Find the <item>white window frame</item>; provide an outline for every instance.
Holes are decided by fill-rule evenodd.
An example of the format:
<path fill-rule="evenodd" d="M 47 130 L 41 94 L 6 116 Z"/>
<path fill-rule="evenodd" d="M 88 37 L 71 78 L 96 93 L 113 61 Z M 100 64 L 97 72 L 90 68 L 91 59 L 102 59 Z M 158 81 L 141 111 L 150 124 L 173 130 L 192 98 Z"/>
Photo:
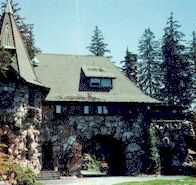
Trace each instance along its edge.
<path fill-rule="evenodd" d="M 84 106 L 84 114 L 89 114 L 90 112 L 90 107 L 88 106 Z"/>
<path fill-rule="evenodd" d="M 97 113 L 100 114 L 106 114 L 104 115 L 108 114 L 108 107 L 106 106 L 97 106 Z"/>
<path fill-rule="evenodd" d="M 57 114 L 61 114 L 62 113 L 62 109 L 61 105 L 56 105 L 56 112 Z"/>
<path fill-rule="evenodd" d="M 99 114 L 103 114 L 103 106 L 97 106 L 97 113 Z"/>
<path fill-rule="evenodd" d="M 108 114 L 108 107 L 107 106 L 103 106 L 103 114 Z"/>

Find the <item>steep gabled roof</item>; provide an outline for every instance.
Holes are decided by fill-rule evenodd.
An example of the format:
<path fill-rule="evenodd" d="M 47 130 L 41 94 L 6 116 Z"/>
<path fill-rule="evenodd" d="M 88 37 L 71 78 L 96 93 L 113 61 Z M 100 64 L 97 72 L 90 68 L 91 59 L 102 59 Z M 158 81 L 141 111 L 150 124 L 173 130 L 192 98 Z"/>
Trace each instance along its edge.
<path fill-rule="evenodd" d="M 50 92 L 47 97 L 45 101 L 68 101 L 91 102 L 128 102 L 151 103 L 159 103 L 159 101 L 148 96 L 147 96 L 126 77 L 121 73 L 117 67 L 113 65 L 111 61 L 104 57 L 85 56 L 67 55 L 45 54 L 38 54 L 37 57 L 39 61 L 39 66 L 34 69 L 38 78 L 43 84 L 51 88 Z M 106 92 L 79 91 L 80 86 L 81 72 L 84 68 L 84 66 L 88 66 L 88 68 L 95 69 L 106 69 L 113 78 L 113 87 L 110 91 Z M 95 70 L 96 76 L 99 76 L 101 70 L 98 70 L 99 74 L 97 74 L 97 70 Z"/>
<path fill-rule="evenodd" d="M 4 14 L 3 14 L 1 22 L 0 35 L 1 47 L 4 47 L 5 49 L 14 51 L 15 55 L 14 60 L 12 64 L 12 66 L 24 80 L 30 83 L 38 85 L 42 85 L 37 79 L 31 64 L 25 45 L 20 32 L 18 28 L 14 19 L 13 11 L 10 2 L 10 0 L 8 0 L 7 3 Z"/>

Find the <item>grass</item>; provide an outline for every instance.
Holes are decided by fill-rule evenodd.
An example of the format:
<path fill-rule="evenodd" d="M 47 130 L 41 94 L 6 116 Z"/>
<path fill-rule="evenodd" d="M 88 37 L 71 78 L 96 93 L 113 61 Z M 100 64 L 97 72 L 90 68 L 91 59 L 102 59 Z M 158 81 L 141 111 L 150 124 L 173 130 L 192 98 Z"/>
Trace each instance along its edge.
<path fill-rule="evenodd" d="M 196 185 L 196 178 L 185 178 L 187 179 L 171 180 L 153 180 L 149 181 L 137 182 L 130 182 L 124 183 L 114 184 L 117 185 Z"/>
<path fill-rule="evenodd" d="M 38 182 L 37 182 L 33 185 L 44 185 L 42 183 Z"/>

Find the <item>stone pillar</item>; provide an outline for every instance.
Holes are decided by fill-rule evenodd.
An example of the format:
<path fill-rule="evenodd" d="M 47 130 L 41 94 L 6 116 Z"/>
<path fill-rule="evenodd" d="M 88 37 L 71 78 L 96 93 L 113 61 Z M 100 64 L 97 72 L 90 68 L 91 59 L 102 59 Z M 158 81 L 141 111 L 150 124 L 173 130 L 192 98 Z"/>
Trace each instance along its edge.
<path fill-rule="evenodd" d="M 142 147 L 142 145 L 145 141 L 144 140 L 144 129 L 147 123 L 147 119 L 146 121 L 145 118 L 144 111 L 140 110 L 138 110 L 137 114 L 138 114 L 132 125 L 131 124 L 130 133 L 125 135 L 127 135 L 127 137 L 125 141 L 126 146 L 125 153 L 125 175 L 137 175 L 141 173 L 143 166 L 142 162 L 143 158 L 143 155 L 145 152 Z"/>

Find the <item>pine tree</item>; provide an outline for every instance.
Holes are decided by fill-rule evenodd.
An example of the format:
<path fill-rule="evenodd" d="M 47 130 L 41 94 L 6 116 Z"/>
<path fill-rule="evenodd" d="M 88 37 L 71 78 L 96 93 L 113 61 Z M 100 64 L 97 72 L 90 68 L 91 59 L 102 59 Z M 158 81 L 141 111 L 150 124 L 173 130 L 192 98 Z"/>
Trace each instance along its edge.
<path fill-rule="evenodd" d="M 132 53 L 128 50 L 128 49 L 127 47 L 126 54 L 124 61 L 122 61 L 120 62 L 124 64 L 122 68 L 122 72 L 133 82 L 137 85 L 138 83 L 138 74 L 137 59 L 137 55 Z"/>
<path fill-rule="evenodd" d="M 92 53 L 96 56 L 105 56 L 105 53 L 110 53 L 110 50 L 107 49 L 108 43 L 107 45 L 104 41 L 104 38 L 101 30 L 96 26 L 95 27 L 94 33 L 91 39 L 91 43 L 90 44 L 87 48 Z"/>
<path fill-rule="evenodd" d="M 23 35 L 25 42 L 26 46 L 30 59 L 32 59 L 36 56 L 34 55 L 41 52 L 41 50 L 35 46 L 35 40 L 33 32 L 34 25 L 32 24 L 24 24 L 25 30 L 23 33 Z"/>
<path fill-rule="evenodd" d="M 163 93 L 165 97 L 165 101 L 169 104 L 174 105 L 182 105 L 186 108 L 190 103 L 189 95 L 190 95 L 189 87 L 190 85 L 189 81 L 190 79 L 190 72 L 189 63 L 187 55 L 185 51 L 185 45 L 183 44 L 183 40 L 184 34 L 180 31 L 179 30 L 180 26 L 177 21 L 174 20 L 173 14 L 172 12 L 166 24 L 167 26 L 164 30 L 162 49 L 163 59 L 163 63 L 162 67 L 163 71 L 163 82 L 164 86 Z"/>
<path fill-rule="evenodd" d="M 6 51 L 2 48 L 0 48 L 0 77 L 2 74 L 5 78 L 7 75 L 7 73 L 11 64 L 12 60 L 10 59 L 12 58 L 11 54 L 7 51 Z"/>
<path fill-rule="evenodd" d="M 194 106 L 196 109 L 195 105 L 196 107 L 196 34 L 194 30 L 192 33 L 192 40 L 191 40 L 188 48 L 188 52 L 190 64 L 191 81 L 192 85 L 189 86 L 192 87 L 190 90 L 192 93 L 191 95 L 192 99 L 193 109 L 194 109 Z"/>
<path fill-rule="evenodd" d="M 139 57 L 138 55 L 139 61 L 139 85 L 141 89 L 145 94 L 158 98 L 161 85 L 161 79 L 160 60 L 160 55 L 159 42 L 155 40 L 155 37 L 152 31 L 151 31 L 149 27 L 147 30 L 146 28 L 141 39 L 139 42 Z"/>
<path fill-rule="evenodd" d="M 41 51 L 40 49 L 35 46 L 35 41 L 34 37 L 33 30 L 34 25 L 32 24 L 27 24 L 24 22 L 25 18 L 22 18 L 19 13 L 21 9 L 18 3 L 14 3 L 13 0 L 11 0 L 11 4 L 13 9 L 14 15 L 15 20 L 19 29 L 22 34 L 23 39 L 27 49 L 27 51 L 29 55 L 30 59 L 34 58 L 35 54 L 40 53 Z M 6 6 L 6 2 L 2 2 L 1 8 L 2 10 L 3 13 Z"/>

